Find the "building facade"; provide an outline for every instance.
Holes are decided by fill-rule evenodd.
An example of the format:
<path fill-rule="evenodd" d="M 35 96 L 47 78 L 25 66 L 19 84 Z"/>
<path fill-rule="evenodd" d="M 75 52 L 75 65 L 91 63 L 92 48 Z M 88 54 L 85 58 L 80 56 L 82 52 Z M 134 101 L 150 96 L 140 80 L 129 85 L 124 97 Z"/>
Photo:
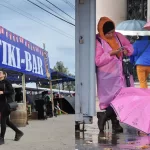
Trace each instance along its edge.
<path fill-rule="evenodd" d="M 125 20 L 130 20 L 134 19 L 138 20 L 150 20 L 150 12 L 148 12 L 148 10 L 150 11 L 150 8 L 148 0 L 96 0 L 96 20 L 98 23 L 99 18 L 103 16 L 105 16 L 109 17 L 114 21 L 116 25 Z M 149 17 L 148 15 L 149 13 Z"/>
<path fill-rule="evenodd" d="M 123 21 L 128 20 L 134 20 L 132 19 L 139 20 L 150 21 L 150 0 L 96 0 L 96 18 L 97 24 L 101 16 L 106 16 L 110 18 L 114 21 L 116 25 Z M 137 36 L 127 36 L 127 37 L 132 44 L 137 38 Z M 137 76 L 135 73 L 134 79 L 137 81 Z M 134 72 L 136 72 L 135 69 Z"/>

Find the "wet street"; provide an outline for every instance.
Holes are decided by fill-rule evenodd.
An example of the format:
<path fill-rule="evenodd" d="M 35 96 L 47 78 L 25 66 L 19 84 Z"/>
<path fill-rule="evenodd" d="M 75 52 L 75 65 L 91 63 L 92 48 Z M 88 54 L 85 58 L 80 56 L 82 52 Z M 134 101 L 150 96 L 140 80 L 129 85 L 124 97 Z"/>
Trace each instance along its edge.
<path fill-rule="evenodd" d="M 76 139 L 76 149 L 79 150 L 130 150 L 145 149 L 150 150 L 150 145 L 149 147 L 150 141 L 150 136 L 144 136 L 146 135 L 140 136 L 138 136 L 137 131 L 134 129 L 125 125 L 122 125 L 124 129 L 124 133 L 118 134 L 112 134 L 111 129 L 108 130 L 107 128 L 106 133 L 102 134 L 99 134 L 99 131 L 97 127 L 97 126 L 94 121 L 94 124 L 90 125 L 86 125 L 85 128 L 86 131 L 84 133 L 82 132 L 77 132 L 75 133 Z M 93 119 L 96 121 L 96 118 Z M 110 122 L 109 125 L 111 126 Z"/>
<path fill-rule="evenodd" d="M 141 135 L 141 136 L 138 135 L 136 130 L 135 129 L 123 124 L 121 124 L 124 129 L 124 133 L 118 134 L 112 134 L 111 129 L 111 122 L 109 122 L 109 129 L 107 129 L 105 134 L 101 135 L 99 135 L 99 131 L 97 125 L 97 119 L 95 116 L 93 119 L 93 124 L 89 125 L 90 124 L 85 125 L 85 130 L 87 130 L 83 133 L 84 132 L 77 132 L 75 133 L 76 143 L 76 150 L 134 150 L 141 149 L 150 150 L 150 136 Z M 81 128 L 82 130 L 82 126 L 81 124 Z M 108 126 L 105 127 L 108 128 Z"/>

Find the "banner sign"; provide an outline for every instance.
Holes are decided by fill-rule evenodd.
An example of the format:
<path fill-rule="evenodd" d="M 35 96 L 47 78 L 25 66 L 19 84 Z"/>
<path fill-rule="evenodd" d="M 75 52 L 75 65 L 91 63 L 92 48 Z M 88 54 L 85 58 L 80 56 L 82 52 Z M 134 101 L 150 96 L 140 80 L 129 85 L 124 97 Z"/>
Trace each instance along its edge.
<path fill-rule="evenodd" d="M 11 32 L 0 26 L 0 68 L 6 68 L 10 70 L 17 71 L 26 74 L 28 74 L 36 76 L 40 78 L 50 78 L 50 68 L 49 61 L 48 52 L 30 42 L 15 34 Z"/>

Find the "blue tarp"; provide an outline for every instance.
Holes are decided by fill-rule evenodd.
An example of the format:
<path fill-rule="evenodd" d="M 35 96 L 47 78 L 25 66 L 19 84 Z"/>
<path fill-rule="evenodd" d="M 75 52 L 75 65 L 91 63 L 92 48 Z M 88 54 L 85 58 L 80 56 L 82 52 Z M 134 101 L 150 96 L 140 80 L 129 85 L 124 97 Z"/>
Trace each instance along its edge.
<path fill-rule="evenodd" d="M 58 72 L 53 70 L 54 69 L 50 69 L 51 75 L 52 83 L 55 84 L 66 82 L 75 81 L 75 77 L 69 76 L 63 73 Z M 6 70 L 8 74 L 8 81 L 9 79 L 12 83 L 21 84 L 22 82 L 22 77 L 21 79 L 22 74 L 17 73 L 9 70 L 10 71 Z M 38 78 L 31 75 L 26 75 L 26 80 L 25 78 L 26 83 L 34 82 L 36 83 L 40 82 L 40 83 L 45 85 L 49 84 L 49 80 L 48 79 Z"/>

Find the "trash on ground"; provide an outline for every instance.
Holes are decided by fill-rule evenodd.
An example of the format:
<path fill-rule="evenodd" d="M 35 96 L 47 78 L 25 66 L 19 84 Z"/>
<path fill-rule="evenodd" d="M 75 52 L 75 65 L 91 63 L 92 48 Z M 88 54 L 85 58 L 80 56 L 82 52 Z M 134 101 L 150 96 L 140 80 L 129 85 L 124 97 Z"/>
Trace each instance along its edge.
<path fill-rule="evenodd" d="M 104 150 L 114 150 L 111 148 L 104 148 Z"/>
<path fill-rule="evenodd" d="M 90 144 L 94 142 L 91 141 L 86 141 L 86 144 Z"/>
<path fill-rule="evenodd" d="M 127 144 L 135 144 L 135 142 L 127 142 Z"/>

